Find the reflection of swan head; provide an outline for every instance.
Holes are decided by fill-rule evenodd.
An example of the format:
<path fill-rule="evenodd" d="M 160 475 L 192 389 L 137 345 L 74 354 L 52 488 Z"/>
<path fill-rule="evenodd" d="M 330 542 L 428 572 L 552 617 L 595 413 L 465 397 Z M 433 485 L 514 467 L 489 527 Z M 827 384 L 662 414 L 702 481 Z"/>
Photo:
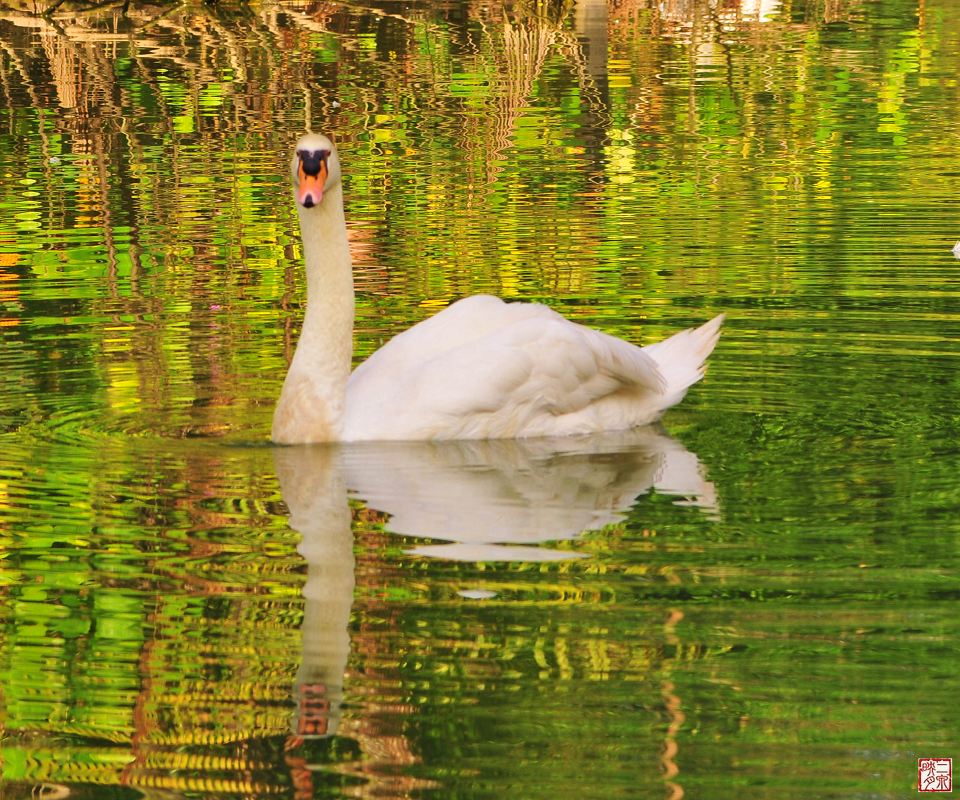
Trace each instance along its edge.
<path fill-rule="evenodd" d="M 320 134 L 309 133 L 298 139 L 291 165 L 291 172 L 296 201 L 300 207 L 311 208 L 320 204 L 325 193 L 339 184 L 341 177 L 341 170 L 336 148 L 330 139 Z"/>

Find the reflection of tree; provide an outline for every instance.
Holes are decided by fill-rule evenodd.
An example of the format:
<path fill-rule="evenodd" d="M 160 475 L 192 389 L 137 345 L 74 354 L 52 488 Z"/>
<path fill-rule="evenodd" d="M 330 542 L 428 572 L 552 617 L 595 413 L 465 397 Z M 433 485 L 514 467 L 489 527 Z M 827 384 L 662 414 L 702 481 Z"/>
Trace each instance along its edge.
<path fill-rule="evenodd" d="M 504 634 L 497 619 L 465 621 L 463 645 L 450 651 L 450 638 L 418 615 L 430 607 L 406 608 L 384 599 L 386 586 L 402 590 L 418 581 L 416 561 L 400 564 L 384 545 L 381 514 L 354 512 L 360 547 L 354 564 L 354 541 L 344 479 L 327 460 L 337 450 L 292 448 L 284 450 L 158 447 L 149 441 L 114 445 L 89 492 L 82 486 L 84 514 L 65 532 L 62 517 L 36 516 L 30 540 L 6 566 L 23 571 L 13 591 L 16 615 L 7 618 L 14 692 L 8 708 L 8 752 L 36 751 L 22 780 L 129 787 L 166 796 L 276 793 L 289 782 L 306 798 L 310 787 L 352 777 L 377 793 L 428 788 L 435 782 L 416 774 L 425 757 L 411 719 L 417 716 L 423 667 L 509 684 L 518 669 L 546 688 L 580 674 L 600 680 L 619 670 L 650 671 L 664 658 L 645 639 L 620 643 L 594 631 L 582 637 L 566 629 L 563 610 L 605 591 L 571 583 L 561 567 L 539 586 L 557 597 L 536 611 L 542 621 L 528 635 Z M 576 521 L 599 500 L 601 521 L 631 502 L 632 492 L 650 489 L 653 480 L 664 493 L 713 498 L 694 458 L 677 443 L 649 431 L 640 433 L 636 451 L 607 451 L 577 455 L 589 442 L 562 442 L 556 459 L 544 443 L 472 443 L 464 449 L 428 445 L 389 449 L 392 457 L 378 466 L 372 446 L 358 450 L 346 473 L 354 480 L 371 471 L 365 490 L 390 485 L 405 457 L 436 459 L 441 472 L 485 489 L 477 500 L 489 501 L 490 476 L 474 471 L 482 464 L 505 477 L 492 485 L 507 488 L 509 475 L 529 473 L 528 458 L 547 459 L 549 475 L 526 482 L 546 489 L 556 481 L 564 507 Z M 309 687 L 316 701 L 322 683 L 331 738 L 319 741 L 316 714 L 290 738 L 291 684 Z M 298 549 L 307 563 L 305 580 L 267 464 L 276 456 L 291 525 L 303 534 Z M 37 639 L 47 605 L 40 600 L 57 600 L 73 612 Z M 507 592 L 523 587 L 524 573 L 506 569 L 490 575 L 491 584 Z M 397 656 L 397 633 L 412 641 L 429 637 L 415 652 L 421 667 Z M 72 450 L 59 446 L 39 457 L 40 475 Z M 29 590 L 41 579 L 67 588 L 39 599 Z M 345 672 L 353 690 L 348 713 L 339 718 Z M 521 717 L 537 705 L 536 692 L 522 698 Z M 36 493 L 62 491 L 52 476 Z M 348 631 L 353 640 L 354 664 L 347 672 Z M 574 708 L 577 698 L 562 684 L 558 690 Z M 535 610 L 521 602 L 512 613 L 525 617 Z M 96 765 L 85 763 L 95 740 Z M 129 506 L 136 519 L 116 513 Z M 30 670 L 37 658 L 49 666 Z M 678 515 L 692 511 L 671 503 Z"/>
<path fill-rule="evenodd" d="M 532 100 L 534 83 L 541 73 L 548 55 L 555 43 L 562 24 L 565 8 L 547 5 L 547 13 L 537 13 L 539 9 L 513 16 L 504 13 L 501 25 L 502 45 L 490 48 L 496 57 L 499 88 L 494 109 L 494 124 L 489 136 L 493 139 L 486 147 L 491 171 L 495 168 L 495 163 L 511 145 L 517 122 L 523 110 Z M 475 142 L 477 137 L 469 135 L 468 140 Z M 492 171 L 487 180 L 494 180 Z"/>
<path fill-rule="evenodd" d="M 869 42 L 822 23 L 848 17 L 850 2 L 809 2 L 761 23 L 746 3 L 606 2 L 589 35 L 577 20 L 586 4 L 421 4 L 398 13 L 395 4 L 172 4 L 78 13 L 65 4 L 51 20 L 9 11 L 0 17 L 0 175 L 0 284 L 0 329 L 9 363 L 0 428 L 34 438 L 102 436 L 104 428 L 188 436 L 236 430 L 260 438 L 282 363 L 280 333 L 296 336 L 295 301 L 276 319 L 283 298 L 299 297 L 298 249 L 289 216 L 284 162 L 293 134 L 308 125 L 336 127 L 347 161 L 363 352 L 428 309 L 477 288 L 574 301 L 571 311 L 636 336 L 640 296 L 677 302 L 643 307 L 654 323 L 723 289 L 742 302 L 742 327 L 805 287 L 796 263 L 819 258 L 825 237 L 840 250 L 853 225 L 828 228 L 825 211 L 862 179 L 879 190 L 924 177 L 872 171 L 849 157 L 858 140 L 893 158 L 894 138 L 921 134 L 930 150 L 954 158 L 953 120 L 930 109 L 954 107 L 956 89 L 936 76 L 955 74 L 944 16 L 899 14 L 904 29 L 878 28 Z M 673 793 L 686 782 L 698 741 L 683 737 L 693 724 L 712 725 L 694 701 L 705 682 L 727 699 L 734 725 L 763 740 L 759 718 L 782 722 L 793 707 L 743 699 L 739 687 L 763 665 L 786 665 L 787 649 L 775 643 L 782 605 L 758 623 L 738 616 L 757 588 L 740 562 L 714 574 L 676 538 L 643 534 L 636 564 L 600 557 L 588 574 L 568 565 L 487 567 L 452 563 L 427 575 L 420 561 L 399 559 L 377 516 L 355 510 L 359 541 L 353 635 L 357 713 L 342 735 L 360 754 L 306 745 L 286 755 L 293 664 L 300 651 L 300 572 L 275 491 L 211 458 L 165 460 L 106 448 L 84 464 L 68 446 L 27 446 L 0 482 L 5 583 L 0 598 L 7 654 L 2 719 L 8 770 L 18 758 L 35 780 L 133 785 L 161 794 L 286 791 L 285 759 L 332 763 L 331 773 L 383 785 L 456 737 L 483 744 L 490 731 L 465 725 L 458 701 L 504 697 L 501 726 L 521 725 L 547 705 L 567 734 L 555 743 L 558 764 L 577 763 L 606 729 L 581 718 L 586 695 L 626 673 L 661 720 L 653 732 L 634 722 L 629 736 L 647 738 Z M 723 428 L 757 445 L 756 463 L 831 464 L 845 482 L 773 470 L 760 485 L 737 480 L 728 506 L 748 510 L 731 540 L 752 534 L 742 564 L 767 547 L 764 512 L 799 521 L 826 501 L 850 518 L 824 520 L 824 530 L 850 525 L 860 551 L 913 546 L 892 539 L 915 522 L 909 496 L 934 488 L 950 508 L 951 475 L 916 470 L 929 457 L 914 429 L 895 415 L 875 451 L 861 430 L 843 440 L 877 458 L 838 454 L 837 440 L 810 436 L 823 417 L 849 415 L 850 397 L 876 397 L 877 382 L 915 385 L 918 403 L 953 409 L 951 384 L 931 381 L 920 361 L 882 357 L 871 374 L 858 369 L 782 370 L 794 414 Z M 703 640 L 705 603 L 677 608 L 691 594 L 709 591 L 721 583 L 721 644 L 756 631 L 747 656 L 711 659 L 721 648 Z M 835 345 L 831 336 L 799 328 L 745 341 L 771 361 Z M 939 334 L 956 309 L 947 291 L 909 300 L 927 316 L 900 315 L 916 337 Z M 870 263 L 827 274 L 817 296 L 846 299 L 880 274 Z M 518 602 L 451 613 L 448 599 L 481 576 L 484 586 Z M 778 390 L 757 380 L 728 402 L 769 411 Z M 665 269 L 660 250 L 688 239 L 700 270 Z M 619 524 L 581 543 L 601 557 L 637 531 Z M 840 659 L 865 644 L 856 613 L 841 625 Z M 744 466 L 719 433 L 702 432 L 732 474 Z M 755 270 L 724 258 L 747 247 L 771 257 Z M 892 321 L 863 306 L 843 324 L 882 326 Z M 595 626 L 571 627 L 571 608 L 596 606 Z M 894 606 L 876 611 L 877 629 L 905 627 Z M 795 630 L 815 651 L 816 607 Z M 790 522 L 782 540 L 797 549 L 812 533 Z M 438 605 L 387 598 L 433 591 Z M 425 700 L 417 691 L 431 680 L 447 694 Z M 922 76 L 925 103 L 911 105 L 909 91 Z M 848 394 L 825 390 L 839 376 L 854 386 Z M 401 640 L 422 644 L 415 656 L 399 656 Z M 643 607 L 625 622 L 614 616 L 638 601 Z M 626 230 L 648 249 L 624 249 Z"/>
<path fill-rule="evenodd" d="M 349 165 L 358 286 L 373 300 L 360 308 L 360 324 L 378 324 L 381 311 L 406 326 L 413 314 L 386 307 L 402 296 L 439 304 L 477 288 L 524 296 L 544 291 L 594 295 L 607 280 L 597 259 L 604 231 L 583 223 L 596 211 L 597 186 L 635 181 L 637 165 L 658 152 L 679 124 L 696 134 L 697 147 L 661 150 L 675 169 L 703 187 L 753 179 L 741 166 L 744 153 L 731 147 L 724 161 L 696 148 L 724 123 L 711 109 L 718 88 L 691 85 L 689 98 L 677 97 L 659 78 L 664 42 L 690 48 L 692 73 L 709 55 L 702 45 L 750 40 L 770 49 L 791 30 L 752 22 L 737 10 L 700 3 L 649 5 L 625 1 L 608 7 L 585 1 L 578 3 L 467 4 L 456 9 L 355 7 L 323 4 L 269 3 L 257 8 L 131 4 L 124 15 L 115 8 L 78 13 L 65 5 L 49 20 L 9 10 L 0 23 L 0 79 L 7 107 L 27 104 L 37 110 L 36 138 L 19 140 L 16 170 L 28 163 L 42 176 L 43 228 L 31 236 L 68 271 L 93 273 L 105 263 L 105 291 L 83 301 L 86 314 L 108 322 L 112 332 L 85 354 L 91 385 L 101 385 L 121 420 L 135 409 L 161 409 L 169 430 L 190 434 L 228 431 L 252 411 L 245 398 L 270 399 L 251 377 L 266 369 L 281 369 L 281 357 L 232 359 L 231 343 L 279 335 L 244 315 L 242 298 L 296 296 L 300 270 L 292 266 L 281 290 L 275 282 L 281 265 L 295 264 L 297 253 L 285 240 L 291 236 L 281 157 L 264 164 L 263 153 L 284 153 L 295 131 L 336 121 Z M 732 94 L 752 148 L 783 147 L 799 169 L 831 110 L 813 105 L 807 121 L 769 126 L 755 90 Z M 522 229 L 504 207 L 513 193 L 539 198 L 550 183 L 549 204 Z M 570 95 L 578 102 L 558 116 L 544 113 Z M 639 65 L 627 89 L 616 63 Z M 446 214 L 443 226 L 422 226 L 422 215 Z M 646 152 L 638 147 L 637 134 L 658 137 Z M 651 276 L 624 275 L 640 291 Z M 283 319 L 290 335 L 295 323 L 295 307 Z M 29 312 L 32 300 L 18 291 L 16 299 Z M 412 266 L 402 271 L 385 268 L 398 261 Z M 100 252 L 91 267 L 90 239 Z M 819 150 L 836 154 L 834 139 Z M 17 275 L 32 268 L 21 259 Z"/>

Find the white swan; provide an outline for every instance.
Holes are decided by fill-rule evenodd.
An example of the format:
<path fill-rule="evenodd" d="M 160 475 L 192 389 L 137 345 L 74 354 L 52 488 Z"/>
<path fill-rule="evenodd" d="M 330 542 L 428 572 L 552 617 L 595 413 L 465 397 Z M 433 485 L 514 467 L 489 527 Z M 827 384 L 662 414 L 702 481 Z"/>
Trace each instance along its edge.
<path fill-rule="evenodd" d="M 570 435 L 631 428 L 648 424 L 681 400 L 689 386 L 703 377 L 704 363 L 717 341 L 723 316 L 643 348 L 572 322 L 541 304 L 509 303 L 484 294 L 463 299 L 394 338 L 351 373 L 354 290 L 342 196 L 340 163 L 333 143 L 326 137 L 310 133 L 298 141 L 291 167 L 303 242 L 307 279 L 307 304 L 302 331 L 273 417 L 272 440 L 278 443 L 379 440 L 482 439 Z"/>

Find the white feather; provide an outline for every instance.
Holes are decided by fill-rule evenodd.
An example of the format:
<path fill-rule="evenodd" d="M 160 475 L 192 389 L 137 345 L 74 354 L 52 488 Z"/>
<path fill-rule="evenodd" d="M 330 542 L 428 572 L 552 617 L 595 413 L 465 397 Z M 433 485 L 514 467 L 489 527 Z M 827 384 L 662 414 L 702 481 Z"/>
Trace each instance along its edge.
<path fill-rule="evenodd" d="M 643 348 L 569 321 L 543 305 L 504 302 L 492 296 L 473 296 L 460 301 L 394 338 L 355 370 L 348 383 L 342 439 L 347 440 L 395 440 L 504 438 L 569 435 L 636 427 L 655 421 L 666 408 L 680 401 L 687 388 L 703 375 L 703 362 L 715 343 L 722 316 L 695 331 L 686 331 L 651 348 Z"/>

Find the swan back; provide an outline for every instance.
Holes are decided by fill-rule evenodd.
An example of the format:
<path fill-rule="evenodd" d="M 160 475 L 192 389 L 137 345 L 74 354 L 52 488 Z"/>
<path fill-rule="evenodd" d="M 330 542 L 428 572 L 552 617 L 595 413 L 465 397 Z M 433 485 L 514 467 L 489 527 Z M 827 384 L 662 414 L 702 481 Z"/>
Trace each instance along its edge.
<path fill-rule="evenodd" d="M 349 381 L 342 437 L 346 440 L 374 440 L 470 439 L 574 435 L 631 428 L 650 423 L 682 397 L 688 387 L 703 375 L 703 360 L 715 344 L 720 318 L 704 327 L 701 333 L 685 332 L 675 344 L 656 353 L 570 321 L 543 305 L 506 302 L 491 296 L 474 296 L 460 301 L 394 338 L 355 370 Z"/>

